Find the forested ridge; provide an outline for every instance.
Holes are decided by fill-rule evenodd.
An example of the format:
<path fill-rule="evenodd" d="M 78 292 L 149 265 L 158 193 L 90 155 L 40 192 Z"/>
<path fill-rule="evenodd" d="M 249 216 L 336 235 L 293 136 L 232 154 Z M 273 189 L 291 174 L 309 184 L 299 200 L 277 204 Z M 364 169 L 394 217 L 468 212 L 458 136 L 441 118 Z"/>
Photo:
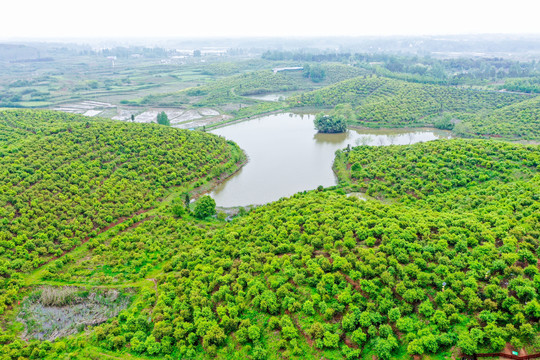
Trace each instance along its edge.
<path fill-rule="evenodd" d="M 536 145 L 520 145 L 492 140 L 441 140 L 407 146 L 357 147 L 337 152 L 334 168 L 340 179 L 339 187 L 306 192 L 257 208 L 228 222 L 210 218 L 199 220 L 184 208 L 184 192 L 235 170 L 243 155 L 238 147 L 222 138 L 194 131 L 182 131 L 159 125 L 122 123 L 45 111 L 0 111 L 0 316 L 0 359 L 80 359 L 114 357 L 184 359 L 230 358 L 275 359 L 299 358 L 360 359 L 406 359 L 413 355 L 447 356 L 501 350 L 507 342 L 517 347 L 540 350 L 539 322 L 540 148 Z M 20 305 L 39 300 L 43 285 L 57 287 L 69 285 L 83 289 L 112 289 L 135 292 L 129 306 L 114 317 L 83 332 L 53 341 L 19 340 L 23 327 L 12 324 Z M 376 200 L 363 201 L 345 192 L 363 192 Z"/>
<path fill-rule="evenodd" d="M 131 124 L 106 120 L 90 120 L 86 117 L 50 111 L 5 110 L 0 113 L 0 135 L 9 139 L 0 143 L 0 270 L 6 282 L 15 271 L 28 272 L 69 251 L 111 226 L 151 210 L 173 189 L 196 187 L 225 173 L 233 173 L 244 155 L 238 147 L 222 138 L 201 133 L 178 130 L 156 125 Z M 15 299 L 0 296 L 0 309 Z"/>
<path fill-rule="evenodd" d="M 290 106 L 314 106 L 333 107 L 340 104 L 349 104 L 353 106 L 356 118 L 350 124 L 373 127 L 387 126 L 414 126 L 438 123 L 438 118 L 446 114 L 448 118 L 448 128 L 454 128 L 459 134 L 467 136 L 494 136 L 515 139 L 538 139 L 539 118 L 538 109 L 538 102 L 540 98 L 533 95 L 472 89 L 449 86 L 416 83 L 376 76 L 363 76 L 350 79 L 316 90 L 300 94 L 288 99 Z"/>

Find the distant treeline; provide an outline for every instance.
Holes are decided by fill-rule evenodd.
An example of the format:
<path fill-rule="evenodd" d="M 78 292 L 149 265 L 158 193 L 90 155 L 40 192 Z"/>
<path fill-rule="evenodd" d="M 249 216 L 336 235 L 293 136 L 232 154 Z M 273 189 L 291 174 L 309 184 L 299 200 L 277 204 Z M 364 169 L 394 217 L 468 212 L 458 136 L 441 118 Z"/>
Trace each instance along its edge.
<path fill-rule="evenodd" d="M 33 58 L 27 59 L 13 60 L 9 62 L 11 63 L 22 63 L 41 62 L 50 62 L 55 60 L 51 57 L 47 57 L 45 58 Z"/>
<path fill-rule="evenodd" d="M 522 62 L 495 57 L 487 58 L 462 58 L 438 59 L 427 56 L 397 55 L 385 53 L 352 53 L 348 52 L 336 53 L 319 53 L 299 51 L 275 51 L 264 52 L 261 57 L 266 60 L 281 61 L 326 62 L 346 62 L 355 66 L 367 68 L 381 75 L 396 77 L 403 79 L 405 75 L 409 81 L 431 83 L 445 81 L 454 84 L 462 84 L 477 80 L 492 80 L 513 77 L 528 77 L 538 75 L 540 71 L 540 66 L 536 61 Z M 388 74 L 385 69 L 395 74 Z"/>

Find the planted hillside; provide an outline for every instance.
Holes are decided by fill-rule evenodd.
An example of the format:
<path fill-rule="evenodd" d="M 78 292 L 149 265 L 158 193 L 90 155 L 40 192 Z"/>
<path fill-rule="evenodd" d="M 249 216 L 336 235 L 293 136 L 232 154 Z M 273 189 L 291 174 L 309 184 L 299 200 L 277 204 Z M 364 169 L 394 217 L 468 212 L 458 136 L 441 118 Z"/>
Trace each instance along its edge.
<path fill-rule="evenodd" d="M 408 203 L 389 205 L 363 201 L 332 192 L 311 192 L 263 206 L 229 224 L 207 223 L 202 227 L 191 217 L 175 218 L 168 215 L 138 220 L 105 242 L 90 244 L 91 254 L 77 261 L 55 262 L 42 275 L 42 279 L 59 283 L 113 284 L 140 281 L 158 270 L 156 289 L 144 288 L 133 306 L 121 313 L 118 318 L 98 327 L 91 343 L 109 350 L 156 357 L 245 358 L 354 358 L 371 359 L 373 354 L 382 359 L 406 358 L 416 354 L 450 354 L 454 347 L 467 354 L 501 350 L 508 342 L 517 347 L 528 344 L 539 349 L 540 275 L 537 268 L 540 231 L 539 148 L 482 140 L 451 140 L 417 144 L 413 146 L 357 147 L 348 153 L 351 175 L 375 159 L 381 160 L 381 167 L 364 170 L 377 185 L 386 171 L 391 195 Z M 408 195 L 411 180 L 418 190 L 414 197 Z M 479 198 L 483 207 L 469 201 Z"/>
<path fill-rule="evenodd" d="M 350 152 L 343 151 L 338 154 L 335 165 L 342 180 L 351 181 L 360 190 L 372 196 L 399 198 L 403 197 L 416 199 L 432 195 L 438 195 L 464 187 L 470 188 L 480 184 L 497 182 L 499 184 L 512 182 L 518 180 L 530 180 L 540 172 L 540 148 L 536 146 L 525 146 L 496 141 L 453 139 L 455 140 L 440 140 L 415 144 L 411 146 L 384 146 L 379 147 L 361 146 L 353 148 Z"/>
<path fill-rule="evenodd" d="M 196 187 L 224 173 L 234 172 L 243 155 L 240 149 L 222 138 L 198 132 L 181 131 L 156 125 L 142 125 L 100 120 L 90 121 L 85 117 L 52 112 L 26 111 L 2 111 L 0 115 L 0 133 L 5 134 L 15 127 L 28 133 L 22 140 L 0 149 L 0 257 L 5 275 L 15 271 L 29 271 L 74 248 L 110 226 L 152 209 L 168 194 L 170 189 Z"/>
<path fill-rule="evenodd" d="M 528 95 L 475 90 L 445 86 L 414 83 L 380 77 L 360 77 L 348 80 L 317 90 L 299 95 L 290 99 L 291 104 L 303 106 L 334 106 L 340 104 L 349 104 L 354 105 L 357 119 L 355 123 L 363 125 L 390 126 L 400 126 L 433 123 L 433 117 L 445 112 L 454 113 L 476 113 L 482 110 L 493 110 L 529 99 Z"/>
<path fill-rule="evenodd" d="M 229 101 L 237 101 L 242 99 L 237 96 L 247 96 L 275 92 L 279 92 L 301 90 L 310 90 L 314 88 L 314 83 L 310 80 L 302 75 L 302 71 L 282 72 L 275 73 L 270 70 L 263 70 L 224 78 L 209 84 L 196 87 L 183 92 L 189 96 L 202 98 L 196 103 L 207 105 L 223 104 Z M 336 65 L 328 64 L 321 68 L 325 73 L 328 72 L 328 78 L 324 83 L 333 83 L 356 76 L 362 73 L 362 70 L 356 68 L 335 64 Z"/>
<path fill-rule="evenodd" d="M 534 98 L 498 109 L 488 113 L 481 113 L 466 121 L 471 126 L 466 131 L 479 134 L 493 136 L 509 138 L 521 138 L 531 140 L 540 140 L 540 96 Z"/>
<path fill-rule="evenodd" d="M 447 354 L 454 345 L 466 353 L 502 349 L 508 340 L 517 346 L 535 341 L 540 315 L 538 261 L 539 217 L 533 213 L 522 213 L 511 220 L 498 223 L 475 214 L 465 212 L 442 212 L 369 202 L 329 192 L 312 192 L 276 202 L 254 210 L 247 216 L 205 234 L 181 220 L 165 216 L 148 221 L 93 252 L 94 258 L 103 257 L 105 266 L 100 269 L 97 261 L 87 260 L 75 266 L 60 267 L 58 275 L 48 275 L 49 279 L 69 278 L 94 282 L 106 273 L 116 273 L 119 280 L 136 265 L 124 262 L 123 258 L 139 258 L 141 254 L 164 261 L 163 274 L 158 276 L 156 290 L 143 290 L 135 304 L 114 320 L 97 328 L 94 341 L 105 349 L 159 357 L 242 358 L 284 358 L 371 359 L 373 354 L 382 359 L 408 358 L 408 354 Z M 132 279 L 144 276 L 134 273 Z"/>
<path fill-rule="evenodd" d="M 0 355 L 6 358 L 85 359 L 105 356 L 142 358 L 365 359 L 409 359 L 412 355 L 447 356 L 502 350 L 507 343 L 540 351 L 540 273 L 538 269 L 540 241 L 540 147 L 481 140 L 444 140 L 405 146 L 372 147 L 360 146 L 337 154 L 335 166 L 343 186 L 394 202 L 364 201 L 337 190 L 303 192 L 257 208 L 229 222 L 197 218 L 198 214 L 183 206 L 186 197 L 159 204 L 160 199 L 177 189 L 205 182 L 233 168 L 242 155 L 238 148 L 221 138 L 197 132 L 187 132 L 156 125 L 117 123 L 69 115 L 54 116 L 59 113 L 15 111 L 3 114 L 10 122 L 2 126 L 22 132 L 18 140 L 1 148 L 3 202 L 0 304 L 2 313 L 14 314 L 22 294 L 28 294 L 21 308 L 45 309 L 45 313 L 18 312 L 30 330 L 51 329 L 71 336 L 50 341 L 19 341 L 22 329 L 1 324 Z M 55 313 L 33 286 L 46 284 L 50 296 L 60 296 L 70 289 L 64 285 L 76 286 L 77 299 L 85 299 L 102 286 L 131 294 L 116 317 L 84 318 L 81 327 L 74 329 L 71 321 L 55 321 L 49 313 Z M 81 308 L 80 302 L 61 311 L 71 314 Z"/>

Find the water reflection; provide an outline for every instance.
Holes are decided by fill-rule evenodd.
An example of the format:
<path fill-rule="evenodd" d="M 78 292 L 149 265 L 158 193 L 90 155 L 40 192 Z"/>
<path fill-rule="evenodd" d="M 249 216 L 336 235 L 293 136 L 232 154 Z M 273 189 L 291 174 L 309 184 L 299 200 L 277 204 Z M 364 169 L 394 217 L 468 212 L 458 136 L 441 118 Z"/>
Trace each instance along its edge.
<path fill-rule="evenodd" d="M 235 124 L 212 131 L 214 133 L 236 142 L 249 155 L 249 162 L 239 172 L 216 188 L 211 194 L 218 206 L 228 207 L 267 203 L 300 191 L 313 189 L 320 185 L 331 186 L 336 184 L 336 179 L 331 168 L 336 150 L 350 146 L 367 145 L 375 146 L 392 145 L 404 145 L 422 141 L 427 141 L 449 136 L 449 132 L 427 129 L 395 129 L 369 130 L 351 129 L 347 133 L 335 134 L 318 134 L 313 125 L 314 115 L 285 113 L 267 116 Z"/>
<path fill-rule="evenodd" d="M 347 140 L 350 139 L 350 131 L 349 131 L 345 133 L 333 134 L 316 133 L 313 137 L 316 143 L 324 143 L 337 144 L 341 144 Z"/>
<path fill-rule="evenodd" d="M 282 101 L 286 99 L 292 95 L 290 92 L 284 92 L 280 93 L 271 93 L 256 95 L 251 95 L 246 97 L 254 99 L 258 100 L 269 101 L 273 102 Z"/>
<path fill-rule="evenodd" d="M 439 138 L 446 138 L 450 136 L 448 132 L 430 128 L 422 128 L 418 129 L 349 129 L 346 133 L 332 134 L 327 134 L 315 133 L 313 139 L 318 143 L 346 144 L 343 147 L 350 144 L 352 146 L 377 146 L 400 145 L 409 145 L 419 142 L 430 141 Z"/>

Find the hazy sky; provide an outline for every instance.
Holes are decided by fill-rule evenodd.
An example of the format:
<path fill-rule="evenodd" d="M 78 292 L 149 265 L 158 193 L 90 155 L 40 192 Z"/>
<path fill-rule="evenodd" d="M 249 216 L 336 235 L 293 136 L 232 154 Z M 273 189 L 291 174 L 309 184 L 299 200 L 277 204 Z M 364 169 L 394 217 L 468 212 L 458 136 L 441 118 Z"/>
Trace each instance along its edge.
<path fill-rule="evenodd" d="M 153 0 L 149 1 L 101 0 L 86 1 L 68 0 L 7 0 L 2 3 L 2 19 L 0 23 L 0 38 L 43 37 L 196 37 L 219 36 L 331 36 L 454 34 L 479 33 L 531 33 L 540 34 L 540 0 L 368 0 L 329 0 L 273 0 L 267 1 L 245 0 Z"/>

